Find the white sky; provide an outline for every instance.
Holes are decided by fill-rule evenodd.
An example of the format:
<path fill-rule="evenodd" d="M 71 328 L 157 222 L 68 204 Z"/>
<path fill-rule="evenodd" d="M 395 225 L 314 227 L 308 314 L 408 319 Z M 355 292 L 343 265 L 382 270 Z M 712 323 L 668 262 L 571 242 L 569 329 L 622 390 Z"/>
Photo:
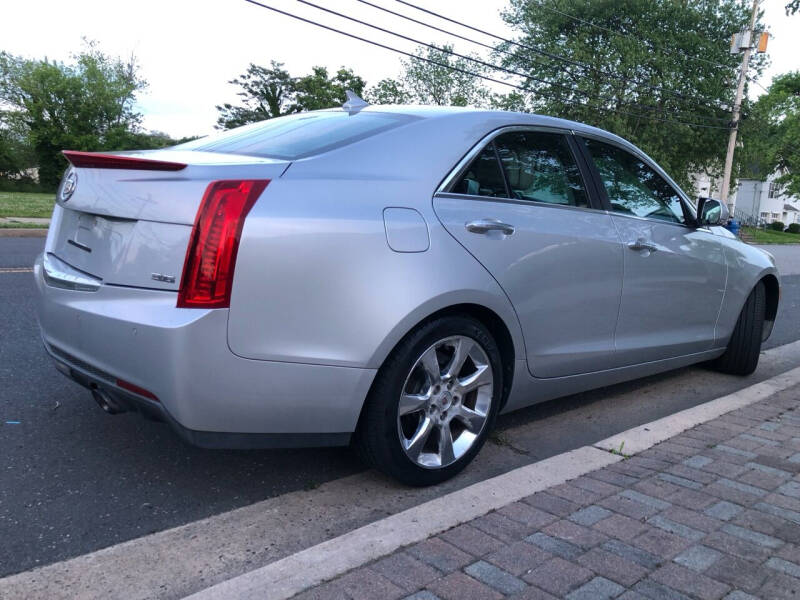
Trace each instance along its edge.
<path fill-rule="evenodd" d="M 327 66 L 331 73 L 343 65 L 351 68 L 371 85 L 383 78 L 400 74 L 400 56 L 238 0 L 71 0 L 28 0 L 22 1 L 0 0 L 0 49 L 30 57 L 68 60 L 70 53 L 80 48 L 82 36 L 98 41 L 103 52 L 113 55 L 136 55 L 149 88 L 138 99 L 146 128 L 167 132 L 176 137 L 211 133 L 217 118 L 216 104 L 236 101 L 236 88 L 225 83 L 245 70 L 250 61 L 267 66 L 272 59 L 283 62 L 292 75 L 304 75 L 315 65 Z M 773 63 L 759 83 L 767 87 L 773 75 L 800 68 L 800 15 L 786 17 L 783 8 L 786 0 L 764 0 L 765 20 L 773 35 L 767 50 Z M 350 0 L 312 0 L 319 4 L 427 42 L 452 43 L 462 54 L 482 49 Z M 413 0 L 414 3 L 506 37 L 514 34 L 499 17 L 506 0 Z M 268 4 L 410 52 L 416 45 L 289 0 L 261 0 Z M 390 0 L 370 0 L 377 4 L 448 29 L 451 25 Z M 493 40 L 462 29 L 461 33 L 486 42 Z M 753 96 L 764 92 L 753 85 Z"/>

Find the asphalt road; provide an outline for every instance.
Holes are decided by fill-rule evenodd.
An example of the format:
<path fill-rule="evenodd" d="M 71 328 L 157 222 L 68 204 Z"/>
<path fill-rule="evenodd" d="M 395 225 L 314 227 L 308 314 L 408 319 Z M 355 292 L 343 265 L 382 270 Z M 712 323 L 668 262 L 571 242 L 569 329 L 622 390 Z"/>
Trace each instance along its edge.
<path fill-rule="evenodd" d="M 30 273 L 2 273 L 4 267 L 28 267 L 43 244 L 42 238 L 0 238 L 0 577 L 78 555 L 293 491 L 304 490 L 364 469 L 347 449 L 293 450 L 292 451 L 213 451 L 192 448 L 179 441 L 164 424 L 147 422 L 134 415 L 106 416 L 93 402 L 87 392 L 55 371 L 41 347 L 34 311 L 34 287 Z M 753 382 L 703 371 L 700 366 L 555 401 L 502 417 L 499 434 L 492 439 L 498 450 L 495 454 L 506 458 L 469 471 L 463 481 L 540 459 L 602 438 Z M 800 338 L 800 246 L 774 252 L 798 274 L 783 277 L 783 298 L 775 332 L 766 347 L 774 347 Z M 500 448 L 511 444 L 514 452 L 498 453 Z M 767 368 L 782 369 L 781 363 Z M 482 454 L 493 455 L 489 447 Z M 463 485 L 457 481 L 446 487 Z"/>

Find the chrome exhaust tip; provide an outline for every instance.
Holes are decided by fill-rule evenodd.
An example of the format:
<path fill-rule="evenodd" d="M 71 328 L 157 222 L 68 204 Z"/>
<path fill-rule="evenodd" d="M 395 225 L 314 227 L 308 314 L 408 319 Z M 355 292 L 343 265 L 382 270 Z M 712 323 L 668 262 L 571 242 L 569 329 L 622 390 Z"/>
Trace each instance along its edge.
<path fill-rule="evenodd" d="M 118 404 L 105 392 L 99 388 L 93 388 L 91 391 L 93 397 L 102 410 L 111 415 L 118 414 L 125 412 L 125 409 Z"/>

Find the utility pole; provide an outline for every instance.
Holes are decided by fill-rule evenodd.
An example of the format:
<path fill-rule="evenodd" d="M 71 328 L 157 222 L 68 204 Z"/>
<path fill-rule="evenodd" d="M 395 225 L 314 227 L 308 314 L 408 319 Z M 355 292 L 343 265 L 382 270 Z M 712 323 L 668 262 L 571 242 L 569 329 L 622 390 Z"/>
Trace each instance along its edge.
<path fill-rule="evenodd" d="M 745 47 L 740 70 L 732 116 L 732 121 L 724 168 L 720 200 L 727 203 L 729 194 L 732 165 L 740 117 L 741 104 L 754 38 L 753 30 L 757 16 L 760 0 L 753 0 L 752 11 L 749 28 L 742 33 L 742 37 Z M 729 205 L 730 216 L 734 216 L 735 206 L 735 196 Z"/>

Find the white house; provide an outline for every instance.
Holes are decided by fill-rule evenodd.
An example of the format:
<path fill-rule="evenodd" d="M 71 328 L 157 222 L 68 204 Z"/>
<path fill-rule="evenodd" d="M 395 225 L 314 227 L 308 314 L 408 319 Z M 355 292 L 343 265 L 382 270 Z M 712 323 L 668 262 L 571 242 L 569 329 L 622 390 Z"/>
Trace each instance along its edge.
<path fill-rule="evenodd" d="M 779 221 L 787 225 L 794 223 L 800 223 L 800 197 L 786 195 L 775 181 L 781 174 L 777 172 L 768 176 L 765 181 L 750 179 L 739 179 L 735 209 L 736 216 L 743 217 L 747 216 L 756 217 L 767 223 Z"/>
<path fill-rule="evenodd" d="M 779 186 L 775 181 L 782 173 L 776 172 L 767 177 L 764 181 L 753 179 L 740 179 L 734 183 L 734 189 L 728 198 L 728 207 L 732 206 L 735 198 L 734 218 L 743 219 L 747 218 L 758 219 L 767 223 L 778 221 L 782 222 L 787 226 L 792 223 L 800 223 L 800 198 L 787 195 L 781 191 Z M 692 177 L 695 195 L 720 199 L 721 178 L 711 176 L 706 173 L 693 173 Z"/>

